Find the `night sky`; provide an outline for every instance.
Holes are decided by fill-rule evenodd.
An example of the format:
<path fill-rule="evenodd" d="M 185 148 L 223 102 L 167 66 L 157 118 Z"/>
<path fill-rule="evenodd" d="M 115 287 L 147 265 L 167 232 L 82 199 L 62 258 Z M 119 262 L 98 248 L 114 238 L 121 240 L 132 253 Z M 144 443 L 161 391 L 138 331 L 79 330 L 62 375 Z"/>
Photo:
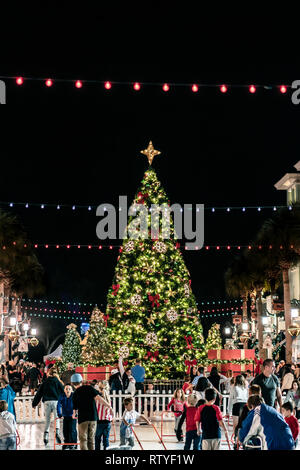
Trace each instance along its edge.
<path fill-rule="evenodd" d="M 26 82 L 22 88 L 8 82 L 7 103 L 24 105 L 18 108 L 11 107 L 6 116 L 1 118 L 1 178 L 0 201 L 97 205 L 103 203 L 117 204 L 119 195 L 126 195 L 131 202 L 147 167 L 147 159 L 139 153 L 151 141 L 162 154 L 155 158 L 153 166 L 172 203 L 202 203 L 209 206 L 285 205 L 286 193 L 275 190 L 274 185 L 285 173 L 294 171 L 293 165 L 300 159 L 298 137 L 298 107 L 292 104 L 290 91 L 284 96 L 275 87 L 270 90 L 260 89 L 252 96 L 246 89 L 230 88 L 226 95 L 213 88 L 203 88 L 196 94 L 185 88 L 171 89 L 169 93 L 163 93 L 160 88 L 144 87 L 137 93 L 128 86 L 115 86 L 108 92 L 99 85 L 85 85 L 79 91 L 71 84 L 55 83 L 50 90 L 38 82 Z M 43 41 L 43 54 L 32 48 L 30 57 L 23 54 L 29 42 L 20 41 L 14 55 L 3 59 L 0 75 L 17 75 L 41 77 L 159 82 L 260 84 L 289 84 L 300 77 L 293 66 L 265 62 L 256 68 L 251 61 L 216 69 L 215 61 L 210 57 L 211 67 L 204 66 L 208 59 L 176 62 L 173 58 L 176 51 L 172 50 L 172 64 L 158 60 L 154 54 L 149 55 L 149 44 L 140 57 L 121 58 L 125 46 L 120 35 L 118 57 L 109 54 L 110 35 L 105 38 L 107 47 L 103 47 L 104 30 L 91 28 L 90 38 L 97 39 L 88 50 L 84 48 L 83 33 L 73 22 L 70 26 L 70 35 L 62 31 L 59 18 L 51 49 L 50 37 Z M 107 291 L 111 284 L 118 254 L 117 250 L 74 249 L 38 249 L 37 255 L 46 272 L 46 299 L 105 304 Z M 19 216 L 31 241 L 41 243 L 101 244 L 94 233 L 98 218 L 86 209 L 46 209 L 9 209 Z M 233 252 L 214 253 L 201 250 L 183 253 L 191 275 L 193 291 L 198 301 L 225 300 L 224 274 L 233 256 Z M 242 211 L 205 213 L 205 244 L 248 244 L 266 217 L 272 215 L 272 211 Z M 42 334 L 51 327 L 51 339 L 55 338 L 69 322 L 54 320 L 32 320 Z M 51 22 L 43 17 L 36 28 L 46 38 Z M 104 24 L 105 16 L 91 19 L 91 25 Z M 211 321 L 204 320 L 205 333 Z M 138 23 L 137 37 L 142 30 Z M 157 27 L 161 33 L 162 21 Z M 135 43 L 131 41 L 131 54 Z M 93 55 L 99 44 L 98 54 Z"/>

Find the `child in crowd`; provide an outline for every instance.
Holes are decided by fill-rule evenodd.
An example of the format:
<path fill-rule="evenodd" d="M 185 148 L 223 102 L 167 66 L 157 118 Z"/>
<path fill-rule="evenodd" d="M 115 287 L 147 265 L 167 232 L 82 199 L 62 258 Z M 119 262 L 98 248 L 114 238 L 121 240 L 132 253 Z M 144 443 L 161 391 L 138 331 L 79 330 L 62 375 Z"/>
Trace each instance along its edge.
<path fill-rule="evenodd" d="M 97 427 L 95 437 L 95 450 L 101 450 L 101 440 L 103 440 L 103 447 L 105 451 L 109 446 L 109 436 L 111 428 L 111 424 L 113 419 L 113 413 L 112 409 L 102 404 L 98 403 L 97 406 L 97 415 L 98 413 Z M 109 390 L 109 386 L 107 381 L 103 380 L 98 383 L 97 386 L 100 395 L 106 402 L 110 403 Z"/>
<path fill-rule="evenodd" d="M 197 410 L 197 404 L 198 400 L 196 394 L 190 394 L 187 399 L 187 405 L 184 410 L 179 422 L 177 432 L 177 438 L 180 442 L 182 440 L 181 435 L 181 429 L 184 421 L 186 418 L 186 434 L 185 441 L 184 450 L 190 450 L 193 441 L 193 450 L 200 450 L 200 443 L 201 437 L 198 435 L 195 421 L 195 417 Z"/>
<path fill-rule="evenodd" d="M 66 445 L 62 446 L 63 451 L 68 449 L 72 450 L 77 448 L 77 420 L 73 418 L 73 390 L 71 385 L 67 384 L 64 388 L 64 393 L 59 396 L 57 404 L 57 414 L 59 418 L 63 417 L 63 429 L 64 443 L 72 444 L 74 445 Z"/>
<path fill-rule="evenodd" d="M 12 413 L 8 411 L 8 404 L 5 400 L 1 400 L 0 403 L 0 450 L 16 450 L 16 424 L 15 417 Z"/>
<path fill-rule="evenodd" d="M 261 450 L 293 450 L 295 446 L 295 442 L 292 435 L 290 428 L 282 416 L 274 408 L 263 403 L 263 399 L 258 395 L 253 395 L 249 397 L 247 404 L 250 411 L 243 423 L 242 427 L 239 433 L 239 438 L 242 443 L 246 443 L 251 439 L 259 437 L 261 441 Z"/>
<path fill-rule="evenodd" d="M 131 426 L 135 424 L 137 418 L 141 418 L 149 424 L 151 423 L 145 416 L 140 414 L 133 409 L 133 398 L 125 398 L 123 402 L 125 409 L 124 413 L 122 417 L 122 420 L 120 428 L 120 446 L 126 445 L 126 441 L 128 441 L 129 446 L 134 447 L 134 437 L 133 432 Z"/>
<path fill-rule="evenodd" d="M 167 410 L 169 410 L 172 406 L 174 407 L 173 412 L 174 410 L 175 420 L 175 426 L 174 430 L 175 434 L 177 433 L 178 423 L 179 425 L 180 418 L 184 410 L 184 407 L 186 403 L 185 400 L 185 395 L 182 389 L 176 389 L 174 395 L 172 399 L 167 406 Z"/>
<path fill-rule="evenodd" d="M 293 438 L 295 442 L 295 448 L 297 448 L 299 431 L 299 423 L 297 419 L 294 415 L 293 413 L 294 409 L 292 403 L 288 401 L 282 405 L 282 414 L 285 420 L 285 421 L 289 426 L 291 430 Z"/>
<path fill-rule="evenodd" d="M 221 431 L 220 426 L 223 428 L 227 439 L 228 439 L 228 431 L 224 422 L 221 411 L 219 407 L 215 405 L 216 397 L 217 395 L 215 390 L 211 388 L 205 389 L 205 394 L 206 404 L 201 405 L 198 409 L 195 418 L 198 436 L 201 436 L 200 425 L 201 424 L 202 431 L 202 450 L 219 450 L 220 446 L 221 438 Z"/>

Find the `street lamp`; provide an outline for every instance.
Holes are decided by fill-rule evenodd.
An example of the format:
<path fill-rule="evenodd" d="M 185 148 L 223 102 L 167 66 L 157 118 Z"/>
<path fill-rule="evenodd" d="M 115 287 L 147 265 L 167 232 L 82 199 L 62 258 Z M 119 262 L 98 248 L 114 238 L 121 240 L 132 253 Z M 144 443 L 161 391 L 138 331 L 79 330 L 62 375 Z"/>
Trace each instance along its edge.
<path fill-rule="evenodd" d="M 242 330 L 244 331 L 248 331 L 249 327 L 248 322 L 243 322 L 242 325 Z"/>
<path fill-rule="evenodd" d="M 267 316 L 263 316 L 261 317 L 262 319 L 262 324 L 264 325 L 268 325 L 269 321 L 269 318 Z"/>
<path fill-rule="evenodd" d="M 299 315 L 299 309 L 296 308 L 292 308 L 291 311 L 291 317 L 294 318 L 298 317 Z"/>
<path fill-rule="evenodd" d="M 31 329 L 31 334 L 34 336 L 36 336 L 37 332 L 38 331 L 34 328 Z"/>
<path fill-rule="evenodd" d="M 28 323 L 24 323 L 23 325 L 23 329 L 26 333 L 29 329 L 29 324 Z"/>
<path fill-rule="evenodd" d="M 16 318 L 15 317 L 11 317 L 10 320 L 10 326 L 15 326 L 17 322 Z"/>

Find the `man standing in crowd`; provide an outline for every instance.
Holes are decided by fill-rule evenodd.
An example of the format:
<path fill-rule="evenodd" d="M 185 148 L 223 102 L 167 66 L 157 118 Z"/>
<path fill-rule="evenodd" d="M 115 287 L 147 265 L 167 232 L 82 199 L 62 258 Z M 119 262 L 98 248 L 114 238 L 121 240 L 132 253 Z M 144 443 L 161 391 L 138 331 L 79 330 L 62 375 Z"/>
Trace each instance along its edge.
<path fill-rule="evenodd" d="M 72 363 L 68 363 L 67 368 L 68 369 L 64 371 L 61 376 L 61 380 L 63 381 L 64 385 L 70 384 L 71 382 L 71 378 L 75 373 L 74 365 Z"/>
<path fill-rule="evenodd" d="M 266 405 L 273 407 L 275 407 L 275 400 L 277 399 L 280 408 L 280 412 L 282 412 L 282 397 L 280 387 L 280 383 L 278 377 L 274 374 L 275 370 L 275 362 L 271 359 L 266 359 L 263 363 L 263 369 L 262 373 L 257 376 L 251 383 L 253 385 L 255 384 L 261 386 L 261 393 Z"/>
<path fill-rule="evenodd" d="M 75 373 L 71 378 L 71 382 L 75 390 L 73 397 L 73 419 L 78 418 L 78 426 L 80 446 L 80 450 L 95 450 L 95 436 L 97 425 L 98 415 L 96 406 L 96 402 L 107 407 L 112 410 L 110 404 L 103 399 L 95 388 L 90 385 L 82 385 L 83 378 L 80 374 Z"/>
<path fill-rule="evenodd" d="M 132 368 L 131 372 L 136 382 L 135 387 L 136 387 L 136 391 L 141 390 L 143 394 L 144 390 L 145 370 L 145 369 L 141 364 L 141 360 L 139 359 L 136 360 L 136 365 Z"/>

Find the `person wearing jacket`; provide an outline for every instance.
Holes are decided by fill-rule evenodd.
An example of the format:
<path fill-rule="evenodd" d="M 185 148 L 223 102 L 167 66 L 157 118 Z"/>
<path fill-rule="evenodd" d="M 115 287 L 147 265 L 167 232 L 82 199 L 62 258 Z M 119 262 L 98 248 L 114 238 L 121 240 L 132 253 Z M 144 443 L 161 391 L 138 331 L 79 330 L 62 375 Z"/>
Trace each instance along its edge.
<path fill-rule="evenodd" d="M 59 398 L 57 404 L 57 414 L 59 418 L 63 418 L 63 430 L 64 442 L 70 444 L 75 444 L 73 445 L 66 445 L 62 447 L 63 451 L 68 449 L 72 450 L 77 448 L 77 420 L 73 418 L 73 390 L 71 384 L 66 384 L 64 388 L 64 392 Z"/>
<path fill-rule="evenodd" d="M 16 416 L 14 404 L 14 399 L 16 395 L 14 391 L 8 383 L 4 378 L 0 378 L 0 400 L 5 400 L 8 404 L 8 411 L 14 415 L 15 418 Z"/>
<path fill-rule="evenodd" d="M 37 391 L 32 403 L 32 407 L 34 408 L 38 405 L 41 400 L 44 402 L 45 410 L 45 416 L 46 418 L 44 434 L 44 442 L 47 446 L 49 439 L 49 433 L 51 413 L 53 413 L 55 420 L 57 417 L 57 403 L 60 396 L 64 391 L 63 383 L 58 377 L 53 368 L 47 371 L 47 378 L 40 386 Z M 56 424 L 56 439 L 58 443 L 61 443 L 59 432 L 59 422 L 57 419 Z"/>
<path fill-rule="evenodd" d="M 249 397 L 247 404 L 250 411 L 243 423 L 239 433 L 239 439 L 241 443 L 246 443 L 249 439 L 254 440 L 258 437 L 261 437 L 262 446 L 261 450 L 294 450 L 295 444 L 289 425 L 285 421 L 282 415 L 276 411 L 273 407 L 264 404 L 261 396 L 257 395 L 253 395 Z"/>
<path fill-rule="evenodd" d="M 5 400 L 1 400 L 0 403 L 0 450 L 16 450 L 16 421 L 14 415 L 8 411 L 8 404 Z"/>

